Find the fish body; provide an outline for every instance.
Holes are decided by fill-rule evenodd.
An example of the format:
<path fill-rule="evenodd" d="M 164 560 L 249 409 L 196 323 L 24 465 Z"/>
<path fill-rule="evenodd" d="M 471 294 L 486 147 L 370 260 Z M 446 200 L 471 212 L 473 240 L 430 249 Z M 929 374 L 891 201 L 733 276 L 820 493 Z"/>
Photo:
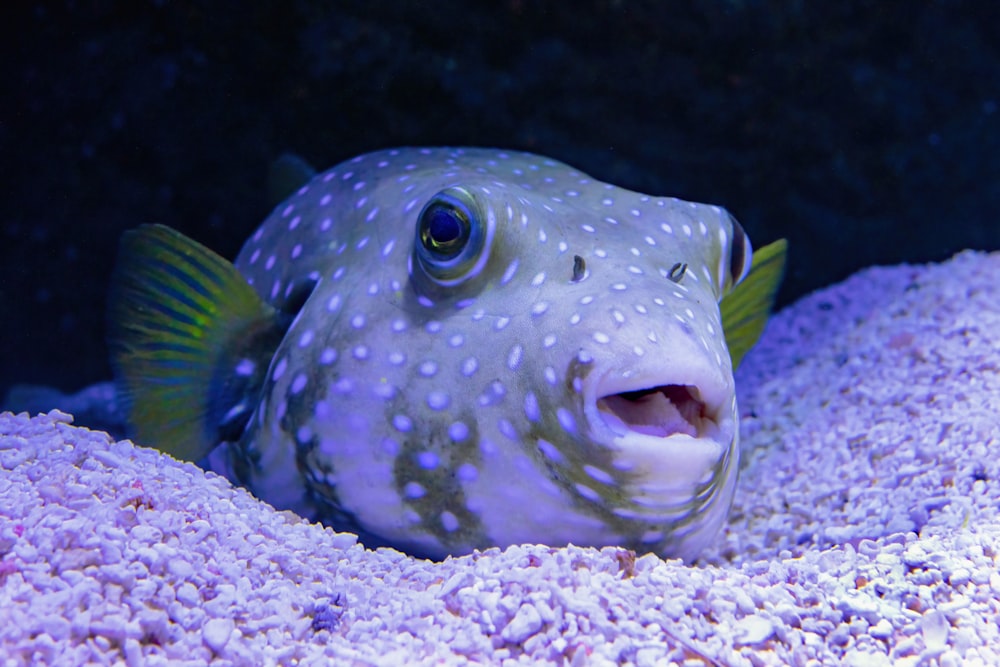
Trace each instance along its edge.
<path fill-rule="evenodd" d="M 128 398 L 138 436 L 167 450 L 196 459 L 221 442 L 209 461 L 264 500 L 416 554 L 437 557 L 518 543 L 617 545 L 692 559 L 724 522 L 735 488 L 739 455 L 738 418 L 732 369 L 719 303 L 750 271 L 753 252 L 740 225 L 721 207 L 635 193 L 593 179 L 553 159 L 486 149 L 393 149 L 362 155 L 315 176 L 275 209 L 244 246 L 233 267 L 176 233 L 145 228 L 124 245 L 112 295 L 112 345 L 122 393 Z M 749 310 L 736 318 L 759 334 L 785 256 L 781 245 Z"/>

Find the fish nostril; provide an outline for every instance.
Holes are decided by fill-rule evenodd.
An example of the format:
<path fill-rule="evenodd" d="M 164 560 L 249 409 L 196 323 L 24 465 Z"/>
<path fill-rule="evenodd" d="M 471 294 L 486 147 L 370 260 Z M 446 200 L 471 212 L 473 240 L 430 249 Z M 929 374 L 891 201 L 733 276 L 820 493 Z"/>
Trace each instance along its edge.
<path fill-rule="evenodd" d="M 584 259 L 579 255 L 574 255 L 573 273 L 571 282 L 579 282 L 586 276 L 586 264 Z"/>
<path fill-rule="evenodd" d="M 668 274 L 668 278 L 675 283 L 680 283 L 688 267 L 689 266 L 685 263 L 678 262 L 673 265 Z"/>

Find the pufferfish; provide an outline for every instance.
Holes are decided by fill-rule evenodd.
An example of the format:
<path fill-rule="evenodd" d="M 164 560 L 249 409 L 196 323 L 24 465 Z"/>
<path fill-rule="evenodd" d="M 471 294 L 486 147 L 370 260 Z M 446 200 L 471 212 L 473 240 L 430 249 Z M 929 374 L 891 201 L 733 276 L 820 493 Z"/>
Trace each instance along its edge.
<path fill-rule="evenodd" d="M 409 148 L 368 153 L 316 174 L 279 204 L 243 247 L 234 264 L 164 225 L 145 225 L 124 235 L 110 296 L 110 342 L 118 386 L 136 441 L 216 469 L 272 505 L 359 534 L 367 546 L 387 546 L 434 559 L 520 543 L 614 545 L 691 560 L 717 534 L 728 513 L 737 479 L 739 439 L 733 368 L 761 333 L 783 269 L 786 247 L 782 239 L 754 253 L 741 225 L 722 207 L 640 194 L 595 180 L 565 164 L 532 154 L 481 149 Z"/>

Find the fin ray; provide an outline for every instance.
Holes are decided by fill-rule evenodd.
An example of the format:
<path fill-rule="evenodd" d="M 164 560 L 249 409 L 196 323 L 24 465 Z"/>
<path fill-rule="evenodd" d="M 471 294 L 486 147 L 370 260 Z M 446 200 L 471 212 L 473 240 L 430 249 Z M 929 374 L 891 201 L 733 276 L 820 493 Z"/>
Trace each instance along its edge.
<path fill-rule="evenodd" d="M 161 225 L 143 225 L 124 234 L 109 299 L 109 340 L 117 385 L 135 437 L 144 444 L 151 444 L 180 459 L 199 460 L 218 443 L 221 418 L 248 393 L 255 400 L 263 383 L 263 376 L 232 380 L 232 371 L 240 359 L 250 354 L 271 354 L 284 334 L 275 309 L 263 302 L 239 272 L 223 258 L 176 231 Z"/>

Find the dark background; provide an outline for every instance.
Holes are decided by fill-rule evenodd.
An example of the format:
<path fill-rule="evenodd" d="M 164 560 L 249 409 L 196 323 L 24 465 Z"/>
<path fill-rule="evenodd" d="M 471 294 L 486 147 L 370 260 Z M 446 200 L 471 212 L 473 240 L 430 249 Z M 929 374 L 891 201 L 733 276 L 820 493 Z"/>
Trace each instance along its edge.
<path fill-rule="evenodd" d="M 668 1 L 590 0 L 257 2 L 12 2 L 0 10 L 0 396 L 10 383 L 46 383 L 69 391 L 110 376 L 104 345 L 104 296 L 120 232 L 145 221 L 172 225 L 231 258 L 269 211 L 264 184 L 269 163 L 284 151 L 296 152 L 321 169 L 373 149 L 401 145 L 487 145 L 535 151 L 567 162 L 600 179 L 636 190 L 725 205 L 740 219 L 757 246 L 783 235 L 791 240 L 791 264 L 780 299 L 783 304 L 869 265 L 943 260 L 962 248 L 1000 249 L 1000 3 L 944 1 Z"/>

